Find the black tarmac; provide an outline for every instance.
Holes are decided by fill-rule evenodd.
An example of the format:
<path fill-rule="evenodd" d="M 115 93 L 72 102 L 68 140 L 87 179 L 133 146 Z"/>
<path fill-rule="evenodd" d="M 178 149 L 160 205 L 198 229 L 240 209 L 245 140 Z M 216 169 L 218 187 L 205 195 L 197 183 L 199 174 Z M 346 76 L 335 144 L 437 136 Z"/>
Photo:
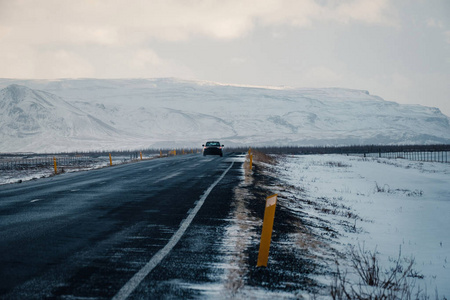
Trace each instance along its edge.
<path fill-rule="evenodd" d="M 299 231 L 299 218 L 280 204 L 275 215 L 274 232 L 268 268 L 256 268 L 256 262 L 266 197 L 277 184 L 276 179 L 259 172 L 248 173 L 243 169 L 244 155 L 230 154 L 223 157 L 190 154 L 181 156 L 141 161 L 94 170 L 69 173 L 32 181 L 0 186 L 0 299 L 111 299 L 129 284 L 129 280 L 144 268 L 170 241 L 211 186 L 230 168 L 209 193 L 203 204 L 177 242 L 157 265 L 143 277 L 129 295 L 127 299 L 208 298 L 296 298 L 305 292 L 315 292 L 318 286 L 308 275 L 323 272 L 306 254 L 289 242 L 290 236 Z"/>

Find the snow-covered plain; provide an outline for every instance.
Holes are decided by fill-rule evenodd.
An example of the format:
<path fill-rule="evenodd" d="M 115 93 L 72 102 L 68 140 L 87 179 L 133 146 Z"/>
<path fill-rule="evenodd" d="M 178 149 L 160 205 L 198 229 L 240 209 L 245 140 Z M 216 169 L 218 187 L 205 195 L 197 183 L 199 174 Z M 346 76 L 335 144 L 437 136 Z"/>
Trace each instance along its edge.
<path fill-rule="evenodd" d="M 168 147 L 198 147 L 208 139 L 218 139 L 227 146 L 292 145 L 407 144 L 450 143 L 450 119 L 435 108 L 416 105 L 403 105 L 385 100 L 366 91 L 336 88 L 310 89 L 236 86 L 207 82 L 170 79 L 119 79 L 111 80 L 89 79 L 29 80 L 0 79 L 0 152 L 45 152 L 101 150 L 123 150 Z"/>
<path fill-rule="evenodd" d="M 333 239 L 332 246 L 341 253 L 347 251 L 349 245 L 362 246 L 367 250 L 378 252 L 381 263 L 387 270 L 391 260 L 397 259 L 400 248 L 402 257 L 415 259 L 414 269 L 425 277 L 415 282 L 433 298 L 437 289 L 440 300 L 444 295 L 447 299 L 450 295 L 450 220 L 450 164 L 426 162 L 417 162 L 400 159 L 366 158 L 354 156 L 332 155 L 311 155 L 309 156 L 287 156 L 280 158 L 276 171 L 280 180 L 288 186 L 294 187 L 293 194 L 284 194 L 288 199 L 296 195 L 305 201 L 300 202 L 290 201 L 284 204 L 294 210 L 301 210 L 313 224 L 319 219 L 328 223 L 339 234 Z M 352 227 L 356 230 L 347 230 Z"/>

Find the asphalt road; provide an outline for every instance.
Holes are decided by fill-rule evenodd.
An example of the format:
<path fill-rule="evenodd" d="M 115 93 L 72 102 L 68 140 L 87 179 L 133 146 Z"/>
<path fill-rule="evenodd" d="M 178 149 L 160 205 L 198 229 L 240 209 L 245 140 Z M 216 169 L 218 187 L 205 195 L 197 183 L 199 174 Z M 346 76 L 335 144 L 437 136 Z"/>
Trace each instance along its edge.
<path fill-rule="evenodd" d="M 150 160 L 89 171 L 70 173 L 23 183 L 0 186 L 0 299 L 111 299 L 186 298 L 198 296 L 195 286 L 187 286 L 182 282 L 214 283 L 216 277 L 214 264 L 220 264 L 218 241 L 224 232 L 223 224 L 229 213 L 234 189 L 242 179 L 242 157 L 228 156 L 222 157 L 203 157 L 199 155 L 186 155 L 167 158 Z"/>

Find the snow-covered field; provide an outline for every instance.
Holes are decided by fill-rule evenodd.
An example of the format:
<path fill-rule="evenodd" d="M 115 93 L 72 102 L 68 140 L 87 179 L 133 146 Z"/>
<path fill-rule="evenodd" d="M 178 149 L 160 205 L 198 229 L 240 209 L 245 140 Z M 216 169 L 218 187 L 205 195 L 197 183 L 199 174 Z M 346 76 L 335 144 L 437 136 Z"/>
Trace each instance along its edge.
<path fill-rule="evenodd" d="M 437 289 L 439 298 L 450 297 L 450 164 L 411 161 L 399 159 L 368 158 L 338 155 L 312 155 L 308 156 L 285 156 L 280 158 L 276 169 L 279 179 L 294 192 L 285 194 L 286 198 L 300 197 L 303 201 L 288 201 L 287 205 L 293 210 L 301 210 L 311 222 L 329 222 L 331 228 L 339 233 L 332 238 L 331 246 L 343 254 L 350 245 L 360 246 L 367 250 L 378 252 L 380 261 L 387 269 L 389 264 L 398 257 L 400 248 L 402 257 L 415 259 L 414 268 L 418 275 L 423 275 L 423 279 L 416 280 L 416 285 L 426 290 L 428 295 L 434 298 Z"/>

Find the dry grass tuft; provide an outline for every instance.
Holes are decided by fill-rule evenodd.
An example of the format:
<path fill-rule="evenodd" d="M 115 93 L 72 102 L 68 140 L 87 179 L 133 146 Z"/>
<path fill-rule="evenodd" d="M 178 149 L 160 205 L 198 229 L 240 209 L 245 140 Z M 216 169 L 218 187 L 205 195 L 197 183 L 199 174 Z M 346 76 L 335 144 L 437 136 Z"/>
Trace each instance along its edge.
<path fill-rule="evenodd" d="M 275 165 L 276 163 L 276 159 L 262 152 L 256 150 L 252 150 L 253 157 L 253 161 L 256 162 L 260 162 L 272 165 Z"/>
<path fill-rule="evenodd" d="M 380 268 L 376 250 L 373 252 L 367 251 L 362 247 L 356 248 L 353 247 L 350 252 L 351 262 L 353 270 L 358 276 L 360 282 L 356 283 L 351 282 L 346 278 L 346 274 L 341 272 L 338 266 L 330 292 L 333 300 L 370 299 L 377 299 L 398 300 L 405 299 L 409 300 L 414 299 L 430 299 L 426 292 L 415 286 L 415 279 L 424 278 L 413 269 L 414 259 L 406 259 L 401 257 L 401 251 L 399 251 L 399 256 L 394 262 L 394 266 L 384 270 Z"/>

